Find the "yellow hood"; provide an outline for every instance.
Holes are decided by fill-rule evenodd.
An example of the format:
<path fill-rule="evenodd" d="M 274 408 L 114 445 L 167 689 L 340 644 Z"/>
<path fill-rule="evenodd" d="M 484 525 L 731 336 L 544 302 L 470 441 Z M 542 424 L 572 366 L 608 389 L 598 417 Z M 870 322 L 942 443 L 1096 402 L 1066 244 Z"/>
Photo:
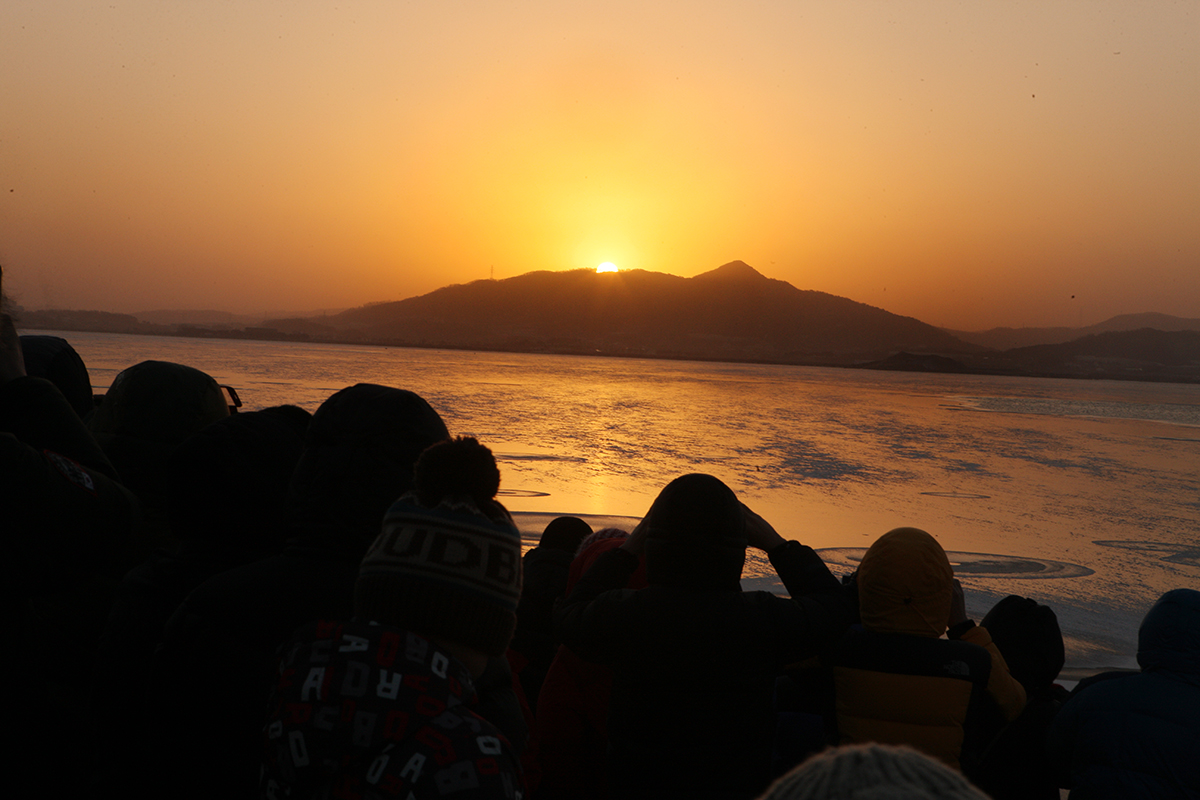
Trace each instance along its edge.
<path fill-rule="evenodd" d="M 943 548 L 929 533 L 915 528 L 897 528 L 883 535 L 869 549 L 862 559 L 858 572 L 857 581 L 862 624 L 869 630 L 881 633 L 898 633 L 936 638 L 947 629 L 953 586 L 953 571 Z"/>

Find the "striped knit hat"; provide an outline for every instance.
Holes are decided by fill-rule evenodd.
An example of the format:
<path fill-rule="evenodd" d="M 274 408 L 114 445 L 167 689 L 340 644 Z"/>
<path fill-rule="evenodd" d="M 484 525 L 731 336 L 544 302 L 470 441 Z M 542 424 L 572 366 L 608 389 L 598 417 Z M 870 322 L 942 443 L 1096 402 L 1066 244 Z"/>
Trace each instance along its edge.
<path fill-rule="evenodd" d="M 395 502 L 385 515 L 382 532 L 362 559 L 355 591 L 356 618 L 398 626 L 428 637 L 444 637 L 494 656 L 503 656 L 516 625 L 516 609 L 521 589 L 521 538 L 506 509 L 493 499 L 499 486 L 499 473 L 491 452 L 474 439 L 465 437 L 433 445 L 423 453 L 416 465 L 415 488 Z"/>

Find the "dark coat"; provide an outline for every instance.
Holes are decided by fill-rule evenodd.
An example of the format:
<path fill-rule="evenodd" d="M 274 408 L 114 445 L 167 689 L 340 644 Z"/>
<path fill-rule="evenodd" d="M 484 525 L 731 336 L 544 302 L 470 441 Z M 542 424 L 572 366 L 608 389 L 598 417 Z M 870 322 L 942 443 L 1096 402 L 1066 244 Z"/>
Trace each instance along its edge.
<path fill-rule="evenodd" d="M 1148 613 L 1140 629 L 1138 659 L 1142 672 L 1095 682 L 1075 694 L 1060 710 L 1050 728 L 1050 751 L 1063 772 L 1064 786 L 1071 789 L 1071 800 L 1134 800 L 1138 798 L 1200 798 L 1200 591 L 1179 589 L 1166 593 Z"/>
<path fill-rule="evenodd" d="M 521 596 L 517 608 L 517 624 L 510 648 L 520 654 L 525 662 L 518 675 L 531 707 L 536 710 L 540 690 L 558 645 L 553 633 L 552 615 L 556 603 L 565 593 L 573 552 L 544 546 L 538 546 L 526 553 L 522 560 L 522 583 Z"/>
<path fill-rule="evenodd" d="M 215 575 L 195 589 L 170 620 L 153 662 L 149 697 L 151 751 L 146 763 L 157 767 L 163 774 L 192 775 L 186 784 L 173 786 L 179 797 L 252 797 L 256 795 L 261 753 L 260 734 L 269 690 L 276 672 L 279 648 L 298 627 L 316 618 L 349 618 L 353 616 L 353 590 L 361 554 L 296 545 L 278 555 Z"/>
<path fill-rule="evenodd" d="M 120 793 L 133 777 L 145 771 L 147 742 L 146 693 L 153 655 L 162 638 L 166 623 L 190 593 L 209 578 L 279 550 L 283 542 L 283 510 L 287 484 L 299 457 L 309 413 L 293 406 L 232 415 L 204 428 L 177 447 L 168 458 L 165 495 L 179 545 L 172 550 L 159 550 L 124 576 L 100 644 L 98 664 L 92 671 L 92 712 L 104 732 L 93 749 L 97 763 L 94 781 L 97 792 Z"/>
<path fill-rule="evenodd" d="M 0 386 L 0 507 L 13 550 L 7 560 L 12 572 L 4 589 L 27 597 L 62 590 L 79 595 L 84 586 L 90 586 L 91 602 L 70 608 L 70 624 L 94 637 L 99 633 L 121 576 L 127 570 L 127 549 L 141 517 L 137 500 L 120 482 L 110 461 L 54 384 L 41 378 L 21 377 Z"/>
<path fill-rule="evenodd" d="M 316 619 L 350 619 L 353 615 L 353 592 L 362 555 L 380 531 L 383 515 L 392 500 L 411 486 L 413 465 L 424 448 L 447 437 L 445 426 L 430 405 L 412 392 L 360 383 L 336 393 L 321 406 L 308 427 L 305 450 L 291 480 L 293 540 L 280 554 L 215 575 L 194 590 L 169 621 L 153 665 L 150 690 L 151 740 L 159 746 L 148 761 L 163 772 L 191 776 L 187 783 L 174 785 L 177 797 L 250 797 L 256 795 L 261 754 L 259 734 L 280 647 L 299 626 Z"/>
<path fill-rule="evenodd" d="M 1060 800 L 1057 773 L 1046 747 L 1046 733 L 1068 692 L 1055 682 L 1065 663 L 1065 644 L 1053 609 L 1028 598 L 1010 595 L 998 602 L 980 624 L 989 631 L 1012 674 L 1025 688 L 1028 702 L 1020 717 L 1005 726 L 987 747 L 982 759 L 972 770 L 971 780 L 994 800 Z"/>
<path fill-rule="evenodd" d="M 608 666 L 584 660 L 567 647 L 560 645 L 546 675 L 542 688 L 542 701 L 536 714 L 535 739 L 539 760 L 540 782 L 535 795 L 540 800 L 599 800 L 607 795 L 606 753 L 608 744 L 607 731 L 608 709 L 612 686 L 612 670 Z M 567 593 L 571 590 L 602 554 L 619 547 L 625 539 L 621 538 L 602 538 L 592 543 L 576 556 L 569 569 Z M 638 568 L 625 588 L 639 589 L 646 587 L 645 570 Z"/>
<path fill-rule="evenodd" d="M 0 523 L 9 549 L 3 561 L 3 599 L 15 625 L 8 638 L 16 644 L 7 665 L 17 690 L 9 714 L 27 722 L 9 756 L 31 773 L 43 776 L 46 795 L 68 795 L 79 790 L 88 758 L 60 759 L 63 730 L 78 725 L 86 701 L 80 665 L 93 663 L 99 635 L 126 564 L 128 548 L 139 523 L 140 511 L 136 498 L 118 482 L 111 464 L 59 390 L 47 380 L 22 376 L 0 385 Z M 29 646 L 29 642 L 45 642 L 46 646 Z"/>
<path fill-rule="evenodd" d="M 638 566 L 638 558 L 619 548 L 601 556 L 555 613 L 555 626 L 565 645 L 586 658 L 611 665 L 615 676 L 608 723 L 611 783 L 615 797 L 754 797 L 765 788 L 769 775 L 775 720 L 772 696 L 775 677 L 786 664 L 809 657 L 843 630 L 843 595 L 839 584 L 813 550 L 796 542 L 786 542 L 768 555 L 792 597 L 722 588 L 700 589 L 658 584 L 637 591 L 621 589 Z"/>

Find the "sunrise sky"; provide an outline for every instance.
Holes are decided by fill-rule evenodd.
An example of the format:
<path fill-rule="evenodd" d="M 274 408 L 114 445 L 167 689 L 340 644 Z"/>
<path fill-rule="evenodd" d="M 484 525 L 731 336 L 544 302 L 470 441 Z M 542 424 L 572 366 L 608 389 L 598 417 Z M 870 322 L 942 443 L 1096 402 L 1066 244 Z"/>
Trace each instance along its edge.
<path fill-rule="evenodd" d="M 1151 311 L 1200 318 L 1200 3 L 1190 1 L 808 2 L 797 0 L 434 1 L 6 0 L 0 6 L 0 255 L 6 287 L 25 306 L 133 312 L 166 308 L 214 308 L 243 313 L 307 312 L 410 297 L 453 283 L 601 264 L 691 276 L 740 258 L 766 275 L 954 328 L 974 330 L 1000 325 L 1087 325 L 1121 313 Z"/>

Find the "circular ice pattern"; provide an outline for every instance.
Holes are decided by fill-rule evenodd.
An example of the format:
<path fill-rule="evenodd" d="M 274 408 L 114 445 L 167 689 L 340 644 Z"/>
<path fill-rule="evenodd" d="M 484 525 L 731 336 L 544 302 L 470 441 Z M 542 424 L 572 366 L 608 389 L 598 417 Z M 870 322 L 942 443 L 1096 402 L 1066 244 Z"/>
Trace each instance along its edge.
<path fill-rule="evenodd" d="M 984 578 L 994 577 L 1013 578 L 1077 578 L 1094 574 L 1093 570 L 1071 563 L 1051 560 L 1007 555 L 974 553 L 955 551 L 948 551 L 947 555 L 953 567 L 955 575 L 959 577 Z M 817 551 L 828 565 L 856 570 L 867 548 L 823 548 Z"/>

